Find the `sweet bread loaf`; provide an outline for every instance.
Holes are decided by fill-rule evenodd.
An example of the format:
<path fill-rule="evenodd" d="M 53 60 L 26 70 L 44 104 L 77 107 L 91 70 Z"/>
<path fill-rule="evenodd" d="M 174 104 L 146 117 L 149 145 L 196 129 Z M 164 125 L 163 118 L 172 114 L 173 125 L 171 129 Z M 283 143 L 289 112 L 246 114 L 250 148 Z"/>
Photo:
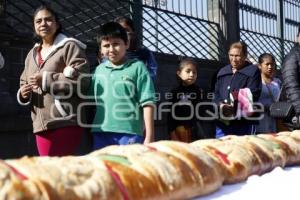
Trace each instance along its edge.
<path fill-rule="evenodd" d="M 0 199 L 7 200 L 66 200 L 92 200 L 101 199 L 106 200 L 114 199 L 136 200 L 153 199 L 157 200 L 178 199 L 188 199 L 210 193 L 218 189 L 224 184 L 230 184 L 245 180 L 252 174 L 262 174 L 278 166 L 300 165 L 300 130 L 291 132 L 281 132 L 277 134 L 262 134 L 255 136 L 228 136 L 218 139 L 199 140 L 189 144 L 175 141 L 161 141 L 144 145 L 138 144 L 123 146 L 110 146 L 83 156 L 49 157 L 24 157 L 19 159 L 5 160 L 0 161 Z"/>
<path fill-rule="evenodd" d="M 180 159 L 186 163 L 193 172 L 197 182 L 196 187 L 192 192 L 193 192 L 199 195 L 204 195 L 212 192 L 218 189 L 222 184 L 224 180 L 221 169 L 219 168 L 218 163 L 213 160 L 210 156 L 201 149 L 183 142 L 169 141 L 161 141 L 159 142 L 151 143 L 149 146 L 156 148 L 157 150 L 176 157 Z"/>

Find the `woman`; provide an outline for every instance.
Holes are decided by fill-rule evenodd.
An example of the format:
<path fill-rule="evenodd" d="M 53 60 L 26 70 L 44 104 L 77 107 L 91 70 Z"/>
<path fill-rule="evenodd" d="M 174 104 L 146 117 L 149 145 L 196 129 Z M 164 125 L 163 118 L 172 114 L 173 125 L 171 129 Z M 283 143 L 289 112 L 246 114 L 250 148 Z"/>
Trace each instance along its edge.
<path fill-rule="evenodd" d="M 220 119 L 217 123 L 217 131 L 216 129 L 217 136 L 227 135 L 231 134 L 238 135 L 255 134 L 255 125 L 256 121 L 249 117 L 236 117 L 236 113 L 239 103 L 235 96 L 240 93 L 241 89 L 249 89 L 253 97 L 253 102 L 258 101 L 260 95 L 261 89 L 261 81 L 260 72 L 258 67 L 247 61 L 247 45 L 242 42 L 236 42 L 231 45 L 228 53 L 229 57 L 230 64 L 220 69 L 217 75 L 217 79 L 215 87 L 215 102 L 219 108 L 220 112 Z"/>
<path fill-rule="evenodd" d="M 83 92 L 87 89 L 89 82 L 88 78 L 83 78 L 82 74 L 90 72 L 85 53 L 86 45 L 75 39 L 67 37 L 61 33 L 62 28 L 54 11 L 49 6 L 41 6 L 35 11 L 33 19 L 34 29 L 36 35 L 40 42 L 35 44 L 26 57 L 24 70 L 20 78 L 20 88 L 17 95 L 18 102 L 22 105 L 31 105 L 32 109 L 31 114 L 33 122 L 33 131 L 36 137 L 36 142 L 39 154 L 42 156 L 60 156 L 74 154 L 75 150 L 79 143 L 84 130 L 77 124 L 81 121 L 83 112 L 76 112 L 80 103 L 79 92 Z"/>
<path fill-rule="evenodd" d="M 264 115 L 262 120 L 260 120 L 256 128 L 257 129 L 257 133 L 276 133 L 277 129 L 276 120 L 270 116 L 269 112 L 269 108 L 272 103 L 277 101 L 280 91 L 281 85 L 281 81 L 277 78 L 275 78 L 275 65 L 276 67 L 275 57 L 271 54 L 268 53 L 264 53 L 260 55 L 258 60 L 259 62 L 258 66 L 261 72 L 262 85 L 262 89 L 261 94 L 259 100 L 259 102 L 263 104 L 265 109 Z"/>

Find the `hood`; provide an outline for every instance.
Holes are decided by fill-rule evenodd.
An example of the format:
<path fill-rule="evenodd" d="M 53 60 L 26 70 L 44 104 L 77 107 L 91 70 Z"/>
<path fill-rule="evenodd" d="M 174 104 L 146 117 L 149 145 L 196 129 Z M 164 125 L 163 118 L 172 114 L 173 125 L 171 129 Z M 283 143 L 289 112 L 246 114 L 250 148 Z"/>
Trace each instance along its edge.
<path fill-rule="evenodd" d="M 56 50 L 61 47 L 65 45 L 67 42 L 72 41 L 76 43 L 80 48 L 85 49 L 86 49 L 87 46 L 85 44 L 78 40 L 74 38 L 68 37 L 65 35 L 61 33 L 59 33 L 56 37 L 51 48 L 48 52 L 48 55 L 46 55 L 46 57 Z M 34 47 L 37 47 L 41 45 L 40 43 L 36 43 Z"/>

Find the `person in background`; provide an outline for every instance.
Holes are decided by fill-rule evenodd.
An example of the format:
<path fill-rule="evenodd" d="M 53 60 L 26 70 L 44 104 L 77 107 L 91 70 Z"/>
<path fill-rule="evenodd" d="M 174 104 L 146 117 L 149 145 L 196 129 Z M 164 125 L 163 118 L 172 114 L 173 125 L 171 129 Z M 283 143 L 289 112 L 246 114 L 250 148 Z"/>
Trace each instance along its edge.
<path fill-rule="evenodd" d="M 127 55 L 128 59 L 136 58 L 142 61 L 143 61 L 147 68 L 154 83 L 155 83 L 157 74 L 157 63 L 153 54 L 148 48 L 144 47 L 138 47 L 137 42 L 135 28 L 133 22 L 130 18 L 126 17 L 119 17 L 115 19 L 115 22 L 119 23 L 126 31 L 128 36 L 128 41 L 129 47 L 127 51 Z"/>
<path fill-rule="evenodd" d="M 79 144 L 84 131 L 79 125 L 78 119 L 82 120 L 84 116 L 81 115 L 85 112 L 77 112 L 77 108 L 82 100 L 77 92 L 77 86 L 83 92 L 88 89 L 89 79 L 80 77 L 83 74 L 89 73 L 89 66 L 86 58 L 85 51 L 86 45 L 79 41 L 73 38 L 69 38 L 63 34 L 61 25 L 55 12 L 48 5 L 43 5 L 35 10 L 33 18 L 34 31 L 39 42 L 35 44 L 28 54 L 25 61 L 25 67 L 20 78 L 20 88 L 17 94 L 17 100 L 22 105 L 30 105 L 32 108 L 31 114 L 33 122 L 33 131 L 35 135 L 39 155 L 44 156 L 61 156 L 74 154 Z"/>
<path fill-rule="evenodd" d="M 209 123 L 205 125 L 205 121 L 201 121 L 197 118 L 196 111 L 203 117 L 205 116 L 206 106 L 197 107 L 197 104 L 204 101 L 207 101 L 205 92 L 201 89 L 195 84 L 197 77 L 197 65 L 196 61 L 190 58 L 186 58 L 181 61 L 177 70 L 176 69 L 176 74 L 178 81 L 179 85 L 172 90 L 170 94 L 171 98 L 170 100 L 171 108 L 168 114 L 168 128 L 171 140 L 186 142 L 191 142 L 199 139 L 208 138 L 210 133 L 205 127 L 209 127 Z M 173 112 L 171 110 L 175 111 Z"/>
<path fill-rule="evenodd" d="M 262 85 L 262 89 L 261 94 L 259 100 L 259 102 L 263 104 L 264 108 L 263 119 L 259 120 L 258 124 L 256 128 L 257 133 L 275 133 L 277 132 L 277 128 L 276 119 L 272 118 L 269 113 L 269 108 L 272 103 L 277 101 L 278 97 L 280 94 L 281 83 L 280 79 L 276 78 L 275 79 L 276 68 L 275 70 L 276 63 L 275 58 L 272 54 L 266 53 L 264 53 L 259 56 L 258 63 L 259 68 L 261 72 Z"/>
<path fill-rule="evenodd" d="M 216 135 L 218 137 L 231 134 L 236 135 L 240 135 L 255 134 L 255 128 L 254 124 L 257 123 L 255 120 L 251 120 L 244 117 L 235 118 L 237 110 L 236 107 L 239 103 L 235 97 L 231 98 L 231 96 L 236 96 L 236 94 L 240 94 L 241 89 L 249 89 L 253 97 L 253 102 L 257 102 L 259 98 L 261 91 L 261 77 L 260 72 L 257 66 L 247 61 L 246 61 L 248 52 L 247 49 L 247 45 L 243 42 L 236 42 L 230 45 L 228 54 L 229 58 L 230 64 L 220 69 L 218 73 L 215 88 L 215 99 L 214 101 L 218 107 L 220 111 L 220 118 L 217 122 Z"/>
<path fill-rule="evenodd" d="M 107 61 L 107 57 L 106 59 L 101 51 L 100 47 L 97 47 L 96 52 L 96 61 L 97 62 L 93 63 L 93 67 L 95 68 L 100 64 L 103 62 Z"/>
<path fill-rule="evenodd" d="M 295 112 L 295 116 L 293 117 L 291 122 L 287 122 L 293 125 L 289 126 L 293 129 L 300 129 L 300 27 L 299 25 L 298 32 L 296 41 L 296 45 L 293 47 L 285 58 L 281 69 L 283 83 L 286 95 L 287 100 L 292 103 Z"/>
<path fill-rule="evenodd" d="M 0 69 L 4 67 L 5 63 L 5 60 L 0 51 Z"/>
<path fill-rule="evenodd" d="M 127 59 L 126 55 L 126 51 L 129 45 L 126 31 L 121 25 L 116 22 L 110 22 L 101 26 L 97 36 L 97 42 L 100 47 L 102 52 L 108 59 L 106 62 L 102 62 L 96 69 L 92 77 L 92 82 L 89 93 L 94 100 L 96 105 L 96 113 L 93 121 L 93 125 L 92 129 L 94 145 L 93 146 L 94 150 L 110 145 L 114 145 L 138 143 L 142 143 L 147 144 L 153 141 L 154 137 L 154 110 L 155 98 L 154 87 L 147 69 L 143 62 L 136 59 Z M 145 128 L 145 138 L 143 135 L 143 123 Z"/>

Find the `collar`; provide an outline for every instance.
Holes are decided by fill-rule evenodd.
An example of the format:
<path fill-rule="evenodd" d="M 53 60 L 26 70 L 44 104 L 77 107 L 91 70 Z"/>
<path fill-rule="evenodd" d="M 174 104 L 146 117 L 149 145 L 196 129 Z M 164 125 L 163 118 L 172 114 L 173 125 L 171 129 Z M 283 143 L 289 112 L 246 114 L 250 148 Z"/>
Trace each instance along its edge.
<path fill-rule="evenodd" d="M 240 73 L 245 75 L 248 76 L 253 76 L 257 68 L 257 66 L 247 61 L 246 60 L 245 66 L 241 69 L 237 70 L 236 73 Z M 232 70 L 232 66 L 229 64 L 222 68 L 221 69 L 218 74 L 217 77 L 223 76 L 226 75 L 231 75 L 233 74 Z"/>
<path fill-rule="evenodd" d="M 59 48 L 65 45 L 67 42 L 72 41 L 76 43 L 80 48 L 85 49 L 86 49 L 86 45 L 80 41 L 74 38 L 70 38 L 65 35 L 61 33 L 59 33 L 56 37 L 53 43 L 53 44 L 50 49 L 47 56 L 46 57 Z M 37 43 L 33 46 L 36 48 L 41 46 L 41 43 Z"/>
<path fill-rule="evenodd" d="M 121 69 L 125 68 L 129 66 L 138 59 L 126 59 L 125 63 L 124 63 L 120 65 L 114 65 L 108 60 L 107 60 L 103 63 L 104 67 L 109 68 L 113 70 L 115 69 L 118 70 L 116 69 Z"/>

